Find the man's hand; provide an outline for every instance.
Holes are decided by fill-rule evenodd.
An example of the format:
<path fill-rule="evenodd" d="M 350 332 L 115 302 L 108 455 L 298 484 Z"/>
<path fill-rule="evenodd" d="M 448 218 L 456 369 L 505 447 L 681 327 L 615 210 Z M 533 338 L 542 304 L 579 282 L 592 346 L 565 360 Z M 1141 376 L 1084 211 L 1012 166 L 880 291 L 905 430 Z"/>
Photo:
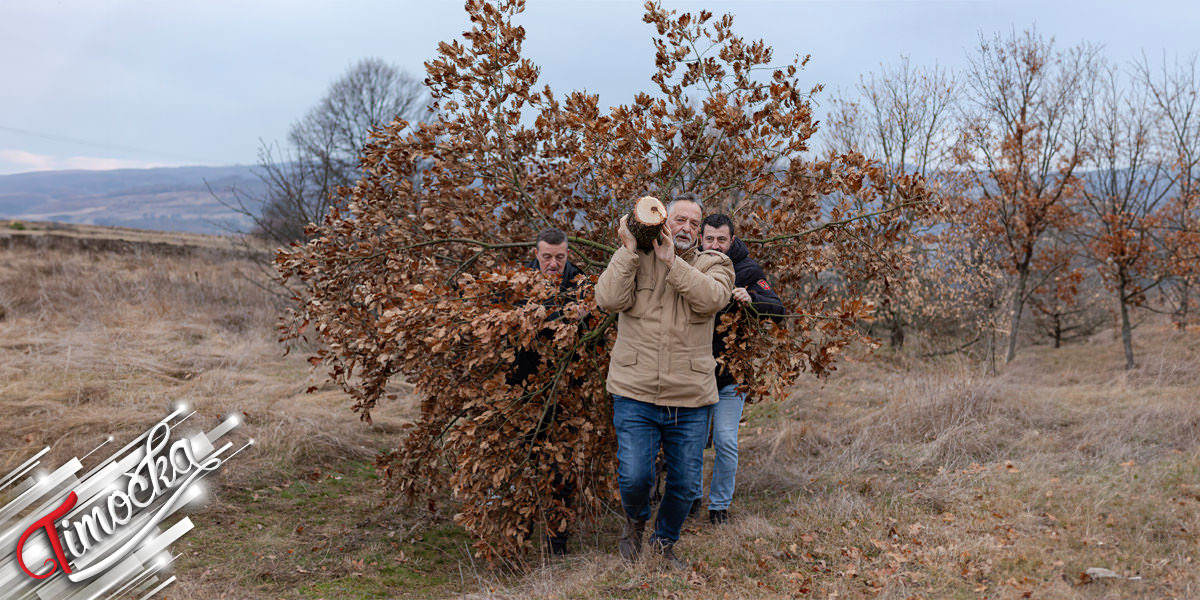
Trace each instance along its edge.
<path fill-rule="evenodd" d="M 636 240 L 628 228 L 627 225 L 628 214 L 621 216 L 619 221 L 618 236 L 620 241 L 625 248 L 632 252 L 636 252 L 637 248 L 637 244 Z"/>
<path fill-rule="evenodd" d="M 745 288 L 741 287 L 732 289 L 732 297 L 733 299 L 743 303 L 751 301 L 751 297 Z"/>
<path fill-rule="evenodd" d="M 659 238 L 654 241 L 654 253 L 658 259 L 668 266 L 672 265 L 675 258 L 675 250 L 673 241 L 668 232 L 668 228 L 664 227 Z"/>

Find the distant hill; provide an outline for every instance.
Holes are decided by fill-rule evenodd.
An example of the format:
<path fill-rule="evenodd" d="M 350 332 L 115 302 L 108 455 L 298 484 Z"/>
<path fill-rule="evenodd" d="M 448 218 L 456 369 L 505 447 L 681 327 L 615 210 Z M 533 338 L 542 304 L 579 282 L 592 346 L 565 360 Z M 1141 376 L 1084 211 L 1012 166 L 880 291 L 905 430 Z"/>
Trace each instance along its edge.
<path fill-rule="evenodd" d="M 233 187 L 254 196 L 261 192 L 263 185 L 249 166 L 221 166 L 217 167 L 185 167 L 96 171 L 47 171 L 0 176 L 0 217 L 33 221 L 56 221 L 70 223 L 128 227 L 165 231 L 218 234 L 249 230 L 251 223 L 249 218 L 223 205 L 213 192 L 229 203 Z"/>

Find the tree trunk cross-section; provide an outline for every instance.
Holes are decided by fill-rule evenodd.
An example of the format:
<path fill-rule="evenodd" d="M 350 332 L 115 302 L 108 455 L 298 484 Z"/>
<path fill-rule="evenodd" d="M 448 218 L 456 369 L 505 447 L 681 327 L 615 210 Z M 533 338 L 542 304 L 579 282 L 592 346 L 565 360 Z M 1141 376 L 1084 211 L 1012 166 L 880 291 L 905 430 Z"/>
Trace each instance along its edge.
<path fill-rule="evenodd" d="M 648 252 L 653 250 L 653 241 L 661 236 L 662 229 L 666 221 L 667 213 L 665 206 L 656 198 L 652 196 L 643 196 L 636 201 L 627 221 L 627 227 L 636 240 L 638 249 Z"/>

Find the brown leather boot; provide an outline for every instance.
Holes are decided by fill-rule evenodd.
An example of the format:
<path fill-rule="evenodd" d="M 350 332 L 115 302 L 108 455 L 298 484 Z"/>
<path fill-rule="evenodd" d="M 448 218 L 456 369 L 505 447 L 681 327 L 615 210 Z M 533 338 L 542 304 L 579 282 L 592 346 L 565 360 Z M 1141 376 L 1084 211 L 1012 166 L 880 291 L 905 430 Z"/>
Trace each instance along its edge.
<path fill-rule="evenodd" d="M 632 562 L 636 560 L 641 552 L 644 531 L 646 520 L 635 520 L 627 516 L 619 542 L 619 550 L 621 557 L 627 561 Z"/>
<path fill-rule="evenodd" d="M 688 563 L 676 555 L 673 548 L 673 544 L 667 543 L 660 540 L 652 540 L 653 548 L 660 553 L 665 564 L 670 568 L 676 570 L 687 570 L 691 568 Z"/>

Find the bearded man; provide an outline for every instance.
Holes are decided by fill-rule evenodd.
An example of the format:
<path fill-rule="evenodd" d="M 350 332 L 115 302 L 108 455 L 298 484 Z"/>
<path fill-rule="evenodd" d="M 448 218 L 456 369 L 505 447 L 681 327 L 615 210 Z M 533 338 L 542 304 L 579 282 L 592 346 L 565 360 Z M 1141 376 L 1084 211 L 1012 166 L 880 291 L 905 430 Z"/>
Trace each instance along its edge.
<path fill-rule="evenodd" d="M 714 317 L 729 302 L 734 276 L 731 260 L 719 252 L 701 250 L 697 245 L 704 209 L 694 195 L 679 196 L 667 205 L 667 222 L 651 250 L 640 252 L 623 216 L 617 230 L 621 243 L 596 284 L 596 302 L 602 310 L 619 313 L 617 339 L 612 349 L 606 387 L 613 396 L 613 416 L 618 445 L 618 481 L 626 520 L 618 547 L 622 557 L 631 562 L 640 555 L 645 524 L 650 518 L 650 498 L 655 476 L 655 459 L 661 448 L 666 459 L 667 482 L 650 542 L 672 568 L 688 568 L 673 550 L 699 488 L 711 408 L 718 400 L 712 344 Z"/>

